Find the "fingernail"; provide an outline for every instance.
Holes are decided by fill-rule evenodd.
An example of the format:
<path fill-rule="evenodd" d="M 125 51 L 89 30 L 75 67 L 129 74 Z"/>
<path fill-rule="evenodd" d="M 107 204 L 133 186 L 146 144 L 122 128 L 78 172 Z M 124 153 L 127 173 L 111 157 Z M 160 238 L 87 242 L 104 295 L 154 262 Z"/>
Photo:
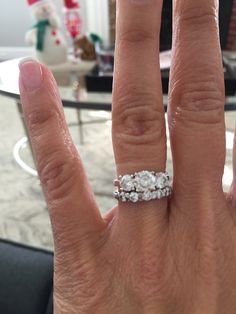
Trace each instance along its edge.
<path fill-rule="evenodd" d="M 40 88 L 42 84 L 43 78 L 41 65 L 36 60 L 27 58 L 28 59 L 23 59 L 19 64 L 20 74 L 20 78 L 26 91 L 31 92 L 35 91 Z"/>

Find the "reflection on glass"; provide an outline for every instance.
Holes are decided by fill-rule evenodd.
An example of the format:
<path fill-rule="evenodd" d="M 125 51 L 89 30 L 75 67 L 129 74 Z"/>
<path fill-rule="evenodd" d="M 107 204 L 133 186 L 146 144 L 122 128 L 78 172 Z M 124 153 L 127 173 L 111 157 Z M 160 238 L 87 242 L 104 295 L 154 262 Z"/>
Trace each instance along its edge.
<path fill-rule="evenodd" d="M 103 43 L 97 42 L 95 46 L 96 48 L 97 60 L 98 64 L 99 72 L 100 75 L 107 74 L 111 74 L 113 73 L 114 63 L 114 45 L 105 44 Z"/>

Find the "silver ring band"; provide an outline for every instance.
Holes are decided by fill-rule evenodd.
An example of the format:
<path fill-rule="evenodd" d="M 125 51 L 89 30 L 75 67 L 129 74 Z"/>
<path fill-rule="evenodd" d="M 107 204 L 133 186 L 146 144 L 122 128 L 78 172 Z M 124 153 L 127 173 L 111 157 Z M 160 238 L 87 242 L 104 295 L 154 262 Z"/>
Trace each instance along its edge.
<path fill-rule="evenodd" d="M 148 201 L 156 199 L 161 199 L 167 197 L 171 194 L 172 190 L 170 182 L 170 178 L 167 172 L 162 172 L 146 171 L 147 170 L 121 176 L 120 176 L 114 181 L 114 185 L 118 188 L 114 193 L 114 197 L 120 201 L 125 202 L 131 202 L 135 203 L 141 201 Z"/>

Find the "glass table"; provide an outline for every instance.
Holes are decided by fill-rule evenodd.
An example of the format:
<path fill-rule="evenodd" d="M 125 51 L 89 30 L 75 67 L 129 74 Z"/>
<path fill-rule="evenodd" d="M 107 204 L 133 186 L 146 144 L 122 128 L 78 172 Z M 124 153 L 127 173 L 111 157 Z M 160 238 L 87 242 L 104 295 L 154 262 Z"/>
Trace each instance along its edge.
<path fill-rule="evenodd" d="M 60 85 L 60 78 L 58 84 L 63 106 L 68 108 L 72 108 L 76 109 L 78 121 L 80 143 L 83 143 L 83 124 L 90 123 L 89 121 L 84 122 L 81 117 L 81 110 L 86 109 L 88 110 L 111 111 L 112 94 L 110 93 L 87 92 L 85 86 L 83 76 L 86 71 L 84 71 L 95 64 L 91 63 L 86 65 L 71 64 L 67 67 L 66 71 L 69 76 L 69 82 L 67 78 L 67 86 L 64 79 L 63 85 Z M 14 147 L 13 152 L 14 158 L 19 165 L 26 171 L 32 175 L 38 175 L 35 169 L 27 164 L 21 157 L 21 152 L 28 142 L 28 133 L 25 124 L 22 111 L 22 107 L 20 102 L 19 87 L 18 88 L 19 72 L 18 65 L 21 59 L 13 59 L 11 60 L 0 63 L 0 94 L 1 94 L 12 99 L 16 102 L 19 113 L 25 132 L 26 136 L 19 140 Z M 90 121 L 92 123 L 99 121 Z"/>
<path fill-rule="evenodd" d="M 59 89 L 61 96 L 63 106 L 73 108 L 80 110 L 84 109 L 97 110 L 111 111 L 112 95 L 110 92 L 87 92 L 82 75 L 81 75 L 79 68 L 73 67 L 69 68 L 70 74 L 70 78 L 68 86 L 61 86 L 59 81 Z M 13 59 L 8 61 L 2 62 L 0 64 L 0 94 L 4 95 L 13 99 L 20 105 L 20 100 L 18 84 L 19 74 L 18 64 L 21 59 Z M 227 88 L 226 90 L 225 111 L 236 110 L 236 96 L 227 96 Z M 164 95 L 164 105 L 167 109 L 167 95 Z M 82 71 L 84 75 L 84 68 Z M 78 79 L 80 83 L 78 85 Z"/>
<path fill-rule="evenodd" d="M 66 86 L 64 83 L 63 86 L 58 83 L 63 106 L 69 108 L 73 108 L 77 110 L 78 124 L 79 130 L 80 142 L 83 143 L 83 124 L 88 123 L 81 120 L 81 110 L 85 109 L 90 110 L 94 110 L 111 111 L 112 95 L 110 92 L 88 92 L 85 86 L 83 76 L 86 72 L 85 70 L 86 66 L 80 65 L 77 66 L 72 64 L 72 66 L 67 68 L 67 72 L 69 79 Z M 18 164 L 33 175 L 37 175 L 37 172 L 26 164 L 24 162 L 20 157 L 20 149 L 26 144 L 28 137 L 27 130 L 25 126 L 20 100 L 18 84 L 19 74 L 18 64 L 21 59 L 14 59 L 0 63 L 0 94 L 11 98 L 16 101 L 18 109 L 25 131 L 26 136 L 18 142 L 14 148 L 14 156 Z M 236 96 L 227 97 L 227 89 L 226 87 L 225 111 L 236 110 Z M 168 100 L 167 95 L 163 95 L 163 99 L 165 108 L 166 110 Z M 86 70 L 90 70 L 88 65 Z M 227 88 L 227 79 L 225 82 Z M 91 68 L 93 65 L 90 64 Z"/>

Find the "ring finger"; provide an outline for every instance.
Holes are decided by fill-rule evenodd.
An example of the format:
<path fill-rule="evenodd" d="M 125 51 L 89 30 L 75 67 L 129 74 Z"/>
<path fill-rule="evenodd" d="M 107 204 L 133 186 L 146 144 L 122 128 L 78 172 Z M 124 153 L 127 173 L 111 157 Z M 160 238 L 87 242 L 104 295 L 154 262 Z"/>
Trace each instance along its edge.
<path fill-rule="evenodd" d="M 159 39 L 161 18 L 162 4 L 162 0 L 119 0 L 117 3 L 117 30 L 114 77 L 112 129 L 113 137 L 113 144 L 118 175 L 131 174 L 138 171 L 144 170 L 165 171 L 166 163 L 166 141 L 164 111 L 162 97 L 162 90 L 159 60 Z M 153 202 L 135 204 L 125 203 L 120 204 L 119 209 L 119 214 L 121 217 L 130 215 L 130 217 L 137 216 L 137 206 L 143 209 L 145 206 L 145 213 L 156 212 L 154 217 L 158 217 L 157 204 L 154 200 Z M 166 200 L 158 201 L 158 207 L 166 207 Z"/>

